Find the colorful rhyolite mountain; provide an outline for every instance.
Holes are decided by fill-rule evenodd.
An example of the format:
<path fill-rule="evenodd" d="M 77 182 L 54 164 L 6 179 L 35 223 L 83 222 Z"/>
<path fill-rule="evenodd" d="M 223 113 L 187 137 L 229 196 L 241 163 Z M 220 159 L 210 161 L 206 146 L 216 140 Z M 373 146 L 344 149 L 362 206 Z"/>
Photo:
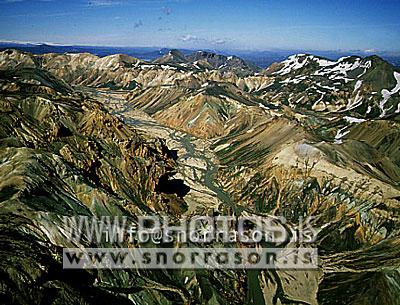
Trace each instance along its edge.
<path fill-rule="evenodd" d="M 90 54 L 53 54 L 35 55 L 14 50 L 0 51 L 0 299 L 9 304 L 341 304 L 359 305 L 364 304 L 397 305 L 400 297 L 400 71 L 378 57 L 347 57 L 334 61 L 307 54 L 294 55 L 263 70 L 239 59 L 201 51 L 186 57 L 175 49 L 151 63 L 124 55 L 114 55 L 101 58 Z M 91 247 L 84 239 L 76 245 L 66 237 L 63 216 L 126 216 L 133 222 L 141 215 L 167 215 L 176 221 L 183 216 L 204 215 L 243 215 L 284 215 L 289 225 L 297 224 L 300 217 L 313 216 L 312 225 L 319 229 L 318 239 L 311 245 L 319 250 L 319 270 L 175 270 L 63 270 L 61 260 L 63 247 Z M 133 246 L 125 242 L 117 247 Z"/>

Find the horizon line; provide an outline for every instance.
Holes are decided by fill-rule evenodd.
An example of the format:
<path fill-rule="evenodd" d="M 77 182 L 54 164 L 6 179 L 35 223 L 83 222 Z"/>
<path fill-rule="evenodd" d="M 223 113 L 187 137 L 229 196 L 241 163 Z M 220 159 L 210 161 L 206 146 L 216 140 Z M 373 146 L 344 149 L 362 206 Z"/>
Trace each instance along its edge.
<path fill-rule="evenodd" d="M 135 45 L 115 45 L 99 44 L 65 43 L 54 42 L 44 41 L 28 41 L 8 39 L 0 39 L 0 43 L 7 44 L 18 44 L 45 45 L 51 46 L 80 47 L 102 47 L 125 48 L 143 48 L 166 49 L 196 50 L 233 51 L 247 51 L 252 52 L 275 51 L 307 51 L 330 52 L 361 52 L 366 54 L 393 53 L 397 53 L 400 57 L 400 50 L 382 50 L 368 49 L 364 50 L 360 49 L 324 49 L 302 48 L 295 48 L 297 47 L 289 48 L 257 48 L 253 49 L 235 48 L 224 48 L 218 49 L 211 47 L 198 48 L 194 47 L 187 47 L 165 46 L 153 46 L 145 45 L 147 46 Z"/>

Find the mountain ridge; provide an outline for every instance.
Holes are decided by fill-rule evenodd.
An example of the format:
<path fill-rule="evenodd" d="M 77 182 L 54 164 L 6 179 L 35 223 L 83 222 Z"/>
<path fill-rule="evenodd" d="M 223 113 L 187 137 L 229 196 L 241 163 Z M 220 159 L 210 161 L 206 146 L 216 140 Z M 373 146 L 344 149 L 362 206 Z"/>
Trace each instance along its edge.
<path fill-rule="evenodd" d="M 11 50 L 0 52 L 0 217 L 0 297 L 7 302 L 21 304 L 48 303 L 100 304 L 104 303 L 139 304 L 288 304 L 353 305 L 368 304 L 397 305 L 399 299 L 400 181 L 400 119 L 396 109 L 400 88 L 395 68 L 374 59 L 349 58 L 337 61 L 297 55 L 275 65 L 268 72 L 246 75 L 218 68 L 220 57 L 206 68 L 192 67 L 186 63 L 153 63 L 122 55 L 100 57 L 90 54 L 56 54 L 34 55 Z M 76 272 L 62 269 L 62 249 L 70 247 L 93 247 L 86 235 L 81 241 L 72 241 L 64 235 L 68 229 L 62 218 L 74 215 L 89 217 L 122 216 L 135 223 L 141 215 L 168 216 L 177 222 L 183 217 L 214 215 L 260 215 L 286 219 L 285 225 L 297 229 L 299 218 L 310 217 L 310 224 L 318 230 L 317 239 L 311 244 L 285 244 L 278 247 L 313 247 L 319 250 L 318 270 L 145 270 L 79 270 L 78 277 Z M 146 246 L 124 240 L 121 244 L 102 244 L 97 246 L 125 248 Z M 275 245 L 268 242 L 258 245 L 267 248 Z M 205 247 L 221 247 L 218 242 Z M 384 88 L 374 94 L 374 88 Z"/>
<path fill-rule="evenodd" d="M 89 54 L 56 54 L 34 55 L 17 51 L 5 51 L 0 53 L 0 59 L 9 66 L 13 61 L 28 67 L 38 67 L 49 70 L 72 84 L 88 86 L 130 90 L 140 88 L 169 85 L 201 90 L 202 86 L 213 81 L 230 83 L 258 99 L 267 100 L 269 104 L 290 106 L 318 112 L 344 113 L 356 117 L 367 118 L 395 116 L 400 112 L 400 104 L 398 92 L 400 70 L 377 56 L 361 57 L 344 57 L 334 61 L 312 55 L 300 54 L 290 56 L 287 60 L 272 65 L 264 71 L 257 72 L 237 58 L 203 52 L 191 57 L 187 57 L 180 53 L 171 54 L 166 56 L 178 57 L 180 62 L 167 63 L 169 59 L 161 57 L 159 63 L 150 63 L 123 54 L 100 57 Z M 209 56 L 213 60 L 213 64 L 206 61 Z"/>
<path fill-rule="evenodd" d="M 81 53 L 88 52 L 102 57 L 118 53 L 127 54 L 139 58 L 143 60 L 152 61 L 167 53 L 175 48 L 149 47 L 129 47 L 95 46 L 70 46 L 57 44 L 41 43 L 32 43 L 8 42 L 0 42 L 0 50 L 4 50 L 8 48 L 15 48 L 37 54 L 41 54 L 49 52 L 63 53 L 68 52 Z M 359 50 L 350 50 L 346 51 L 340 50 L 325 51 L 313 50 L 303 51 L 305 50 L 279 50 L 255 51 L 233 50 L 210 50 L 204 49 L 199 51 L 204 51 L 223 54 L 227 56 L 231 55 L 235 55 L 242 58 L 251 63 L 261 67 L 266 68 L 274 62 L 283 60 L 292 54 L 305 53 L 315 54 L 332 59 L 337 59 L 344 56 L 352 55 L 358 55 L 364 57 L 372 53 Z M 378 55 L 388 60 L 395 66 L 400 67 L 400 53 L 392 52 L 379 52 Z M 196 51 L 196 49 L 178 49 L 187 56 Z"/>

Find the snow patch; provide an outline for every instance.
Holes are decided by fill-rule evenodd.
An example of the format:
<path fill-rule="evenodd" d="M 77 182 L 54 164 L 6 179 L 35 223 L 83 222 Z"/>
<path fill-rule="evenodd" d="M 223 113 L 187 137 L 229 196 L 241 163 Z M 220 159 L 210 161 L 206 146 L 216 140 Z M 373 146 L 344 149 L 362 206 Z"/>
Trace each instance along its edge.
<path fill-rule="evenodd" d="M 299 84 L 301 81 L 306 79 L 308 77 L 304 76 L 300 76 L 302 77 L 297 77 L 292 79 L 292 78 L 288 77 L 290 78 L 284 80 L 279 83 L 283 84 L 287 84 L 286 85 L 291 83 L 294 84 Z"/>
<path fill-rule="evenodd" d="M 141 68 L 144 69 L 150 69 L 156 67 L 155 65 L 141 65 Z"/>
<path fill-rule="evenodd" d="M 338 89 L 334 87 L 326 86 L 328 85 L 323 85 L 320 83 L 316 83 L 317 87 L 318 85 L 319 87 L 327 90 L 336 92 Z"/>
<path fill-rule="evenodd" d="M 326 59 L 319 58 L 312 56 L 312 59 L 319 64 L 320 68 L 321 67 L 331 66 L 337 64 L 337 62 L 328 60 Z"/>
<path fill-rule="evenodd" d="M 301 96 L 295 103 L 297 104 L 301 102 L 305 97 L 306 96 Z"/>
<path fill-rule="evenodd" d="M 400 73 L 396 72 L 394 72 L 394 76 L 397 82 L 396 86 L 390 91 L 387 89 L 382 89 L 381 93 L 383 98 L 380 102 L 379 106 L 382 111 L 380 118 L 385 116 L 388 109 L 385 109 L 385 105 L 392 95 L 393 95 L 400 91 Z"/>
<path fill-rule="evenodd" d="M 353 92 L 357 91 L 362 85 L 362 80 L 358 80 L 355 85 Z"/>
<path fill-rule="evenodd" d="M 350 131 L 351 130 L 345 131 L 344 131 L 347 127 L 347 126 L 337 131 L 337 133 L 335 137 L 335 144 L 341 144 L 343 143 L 342 138 L 347 135 Z"/>
<path fill-rule="evenodd" d="M 167 65 L 161 65 L 161 68 L 165 70 L 178 70 L 176 69 L 178 68 L 174 67 Z"/>
<path fill-rule="evenodd" d="M 347 122 L 352 123 L 361 123 L 366 121 L 365 119 L 361 119 L 353 117 L 348 116 L 344 116 L 346 117 L 343 117 Z"/>
<path fill-rule="evenodd" d="M 227 144 L 223 144 L 218 146 L 213 150 L 216 152 L 220 151 L 230 146 L 230 145 L 229 143 L 225 143 Z"/>
<path fill-rule="evenodd" d="M 348 104 L 346 110 L 350 110 L 356 108 L 362 104 L 363 97 L 361 96 L 360 95 L 358 91 L 357 94 L 354 100 L 350 99 L 348 100 Z"/>
<path fill-rule="evenodd" d="M 290 73 L 291 71 L 300 69 L 304 67 L 308 61 L 308 60 L 307 56 L 306 59 L 303 54 L 299 54 L 297 55 L 293 55 L 288 57 L 288 59 L 282 62 L 285 65 L 282 69 L 277 72 L 274 73 L 280 75 L 285 75 Z"/>
<path fill-rule="evenodd" d="M 358 58 L 353 62 L 347 62 L 343 61 L 347 58 L 340 58 L 334 65 L 330 65 L 323 68 L 315 72 L 314 75 L 324 76 L 328 76 L 329 79 L 334 80 L 339 79 L 343 79 L 346 83 L 353 80 L 347 77 L 349 72 L 359 68 L 364 68 L 364 72 L 360 76 L 366 73 L 367 69 L 371 67 L 371 62 L 369 61 L 363 64 L 360 58 Z"/>

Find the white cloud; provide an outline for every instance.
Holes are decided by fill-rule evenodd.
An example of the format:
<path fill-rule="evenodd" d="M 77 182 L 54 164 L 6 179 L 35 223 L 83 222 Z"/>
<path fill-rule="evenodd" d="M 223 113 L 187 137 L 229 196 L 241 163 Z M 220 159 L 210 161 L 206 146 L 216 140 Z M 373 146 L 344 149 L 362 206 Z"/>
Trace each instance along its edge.
<path fill-rule="evenodd" d="M 218 45 L 225 44 L 227 41 L 225 39 L 216 39 L 211 42 L 214 44 L 220 44 Z"/>
<path fill-rule="evenodd" d="M 223 38 L 208 39 L 196 36 L 196 35 L 187 34 L 180 37 L 179 39 L 184 42 L 203 42 L 210 45 L 220 45 L 225 44 L 229 41 L 231 41 L 232 40 L 222 39 Z"/>
<path fill-rule="evenodd" d="M 181 37 L 180 36 L 180 40 L 185 42 L 196 41 L 203 40 L 205 39 L 201 39 L 194 35 L 186 34 L 188 35 L 185 35 Z"/>

